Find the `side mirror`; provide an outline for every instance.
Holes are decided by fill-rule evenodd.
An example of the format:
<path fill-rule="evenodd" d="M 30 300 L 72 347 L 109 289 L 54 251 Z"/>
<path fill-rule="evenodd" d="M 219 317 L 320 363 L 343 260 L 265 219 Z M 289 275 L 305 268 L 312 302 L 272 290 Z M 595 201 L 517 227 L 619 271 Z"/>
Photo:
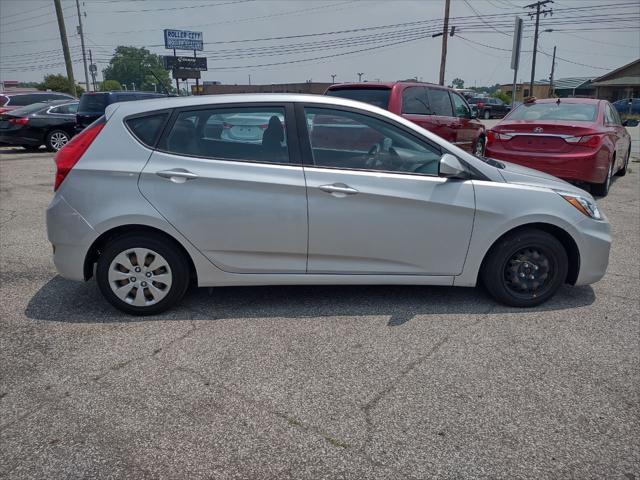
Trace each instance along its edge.
<path fill-rule="evenodd" d="M 441 177 L 450 178 L 465 179 L 469 178 L 469 173 L 459 159 L 455 156 L 446 152 L 440 159 L 439 164 L 439 174 Z"/>
<path fill-rule="evenodd" d="M 628 119 L 624 121 L 622 125 L 626 127 L 636 127 L 639 125 L 639 121 L 635 119 Z"/>
<path fill-rule="evenodd" d="M 472 119 L 477 119 L 478 117 L 476 112 L 475 111 L 471 111 L 470 116 L 469 118 Z"/>

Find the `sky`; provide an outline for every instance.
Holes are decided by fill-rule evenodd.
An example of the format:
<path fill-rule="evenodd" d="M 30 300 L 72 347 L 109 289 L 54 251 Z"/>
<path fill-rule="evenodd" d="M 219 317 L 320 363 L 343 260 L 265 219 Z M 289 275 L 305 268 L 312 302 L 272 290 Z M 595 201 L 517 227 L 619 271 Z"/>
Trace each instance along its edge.
<path fill-rule="evenodd" d="M 156 54 L 171 54 L 163 45 L 163 28 L 202 31 L 205 47 L 198 55 L 207 56 L 209 71 L 203 73 L 203 80 L 219 81 L 226 84 L 245 83 L 262 84 L 312 81 L 329 82 L 334 74 L 336 82 L 356 81 L 361 72 L 363 80 L 396 80 L 416 77 L 420 80 L 438 83 L 442 37 L 431 37 L 437 31 L 441 31 L 445 0 L 80 0 L 87 49 L 91 51 L 99 72 L 105 67 L 117 45 L 144 46 Z M 640 2 L 636 0 L 557 0 L 543 8 L 553 8 L 553 16 L 541 17 L 539 49 L 544 53 L 537 54 L 536 79 L 548 79 L 551 69 L 551 52 L 557 47 L 555 78 L 574 77 L 595 77 L 640 58 Z M 530 81 L 533 42 L 533 28 L 524 6 L 534 0 L 451 0 L 450 26 L 456 26 L 454 37 L 449 37 L 445 80 L 448 85 L 456 77 L 462 78 L 469 87 L 513 82 L 510 63 L 514 17 L 519 14 L 526 22 L 518 80 Z M 0 0 L 0 80 L 39 81 L 48 73 L 66 73 L 53 0 Z M 76 32 L 77 18 L 76 0 L 62 0 L 76 82 L 84 79 L 80 41 Z"/>

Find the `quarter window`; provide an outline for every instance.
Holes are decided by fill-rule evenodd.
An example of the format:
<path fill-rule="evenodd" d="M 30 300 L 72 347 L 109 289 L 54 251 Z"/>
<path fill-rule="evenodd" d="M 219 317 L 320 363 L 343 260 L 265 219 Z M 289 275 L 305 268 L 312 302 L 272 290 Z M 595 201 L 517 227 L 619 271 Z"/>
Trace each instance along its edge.
<path fill-rule="evenodd" d="M 166 120 L 169 115 L 165 112 L 155 114 L 132 118 L 126 121 L 127 125 L 133 134 L 144 144 L 151 147 L 154 147 L 157 139 Z"/>
<path fill-rule="evenodd" d="M 412 114 L 427 115 L 431 114 L 427 92 L 425 87 L 408 87 L 403 90 L 402 95 L 402 114 Z"/>
<path fill-rule="evenodd" d="M 285 109 L 280 107 L 267 107 L 263 108 L 221 108 L 185 111 L 179 113 L 166 139 L 163 148 L 170 152 L 200 157 L 274 163 L 289 163 L 289 157 L 285 127 Z"/>
<path fill-rule="evenodd" d="M 462 97 L 457 94 L 452 92 L 450 97 L 452 98 L 455 111 L 455 116 L 462 118 L 471 118 L 471 112 L 469 107 Z"/>
<path fill-rule="evenodd" d="M 605 107 L 605 124 L 616 124 L 615 116 L 614 116 L 612 107 L 608 104 L 606 104 Z"/>
<path fill-rule="evenodd" d="M 439 161 L 441 154 L 439 149 L 409 134 L 392 124 L 374 117 L 348 111 L 325 108 L 304 108 L 307 122 L 314 166 L 343 169 L 369 170 L 438 175 Z"/>
<path fill-rule="evenodd" d="M 429 103 L 431 107 L 432 113 L 439 116 L 453 116 L 453 111 L 450 98 L 449 97 L 449 93 L 446 89 L 428 88 L 429 96 Z"/>

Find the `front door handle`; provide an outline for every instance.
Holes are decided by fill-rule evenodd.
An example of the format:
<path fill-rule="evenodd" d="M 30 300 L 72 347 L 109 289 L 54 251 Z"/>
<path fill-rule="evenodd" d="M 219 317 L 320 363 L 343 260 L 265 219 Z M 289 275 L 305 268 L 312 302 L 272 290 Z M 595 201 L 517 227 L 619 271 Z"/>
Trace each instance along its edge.
<path fill-rule="evenodd" d="M 333 194 L 352 195 L 360 192 L 356 189 L 352 188 L 347 185 L 340 183 L 336 183 L 338 184 L 322 185 L 317 188 L 327 193 Z"/>
<path fill-rule="evenodd" d="M 195 179 L 199 177 L 198 175 L 181 168 L 175 168 L 175 169 L 160 171 L 156 172 L 156 174 L 162 177 L 170 180 L 175 183 L 183 183 L 188 180 Z"/>

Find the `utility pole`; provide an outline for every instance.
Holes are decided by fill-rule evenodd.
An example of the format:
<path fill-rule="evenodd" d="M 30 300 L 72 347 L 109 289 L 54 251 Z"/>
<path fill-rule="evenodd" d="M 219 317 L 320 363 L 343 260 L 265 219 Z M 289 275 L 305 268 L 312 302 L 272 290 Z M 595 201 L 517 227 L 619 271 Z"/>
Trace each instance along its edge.
<path fill-rule="evenodd" d="M 332 84 L 335 84 L 335 79 L 337 75 L 336 74 L 332 74 L 331 76 L 332 80 Z"/>
<path fill-rule="evenodd" d="M 362 77 L 364 74 L 364 72 L 357 72 L 358 78 L 358 82 L 361 82 L 362 81 Z"/>
<path fill-rule="evenodd" d="M 80 9 L 79 0 L 76 0 L 77 13 L 78 17 L 78 33 L 80 36 L 83 61 L 85 79 L 86 89 L 88 91 L 90 91 L 89 75 L 88 72 L 86 56 L 84 39 L 82 21 L 82 17 Z"/>
<path fill-rule="evenodd" d="M 67 76 L 70 86 L 70 93 L 75 97 L 77 96 L 75 82 L 73 75 L 73 69 L 70 55 L 62 9 L 60 0 L 54 0 L 54 2 L 56 13 L 60 36 L 64 55 Z"/>
<path fill-rule="evenodd" d="M 440 64 L 439 83 L 440 85 L 444 85 L 445 81 L 445 69 L 446 65 L 447 45 L 448 36 L 449 22 L 450 0 L 445 0 L 444 22 L 443 27 L 442 37 L 443 37 L 442 41 L 441 60 Z"/>
<path fill-rule="evenodd" d="M 550 94 L 552 98 L 554 95 L 555 90 L 554 85 L 554 72 L 555 66 L 556 50 L 556 46 L 554 46 L 552 64 L 550 78 Z"/>
<path fill-rule="evenodd" d="M 546 4 L 554 3 L 553 0 L 541 0 L 523 7 L 531 9 L 535 7 L 536 11 L 528 13 L 531 19 L 535 15 L 536 20 L 535 24 L 534 43 L 532 58 L 532 64 L 530 86 L 530 96 L 533 96 L 535 77 L 536 58 L 539 32 L 539 26 L 540 16 L 542 13 L 545 17 L 549 14 L 552 15 L 553 11 L 551 8 L 542 9 Z"/>
<path fill-rule="evenodd" d="M 96 91 L 96 67 L 93 63 L 92 58 L 92 52 L 90 48 L 89 50 L 90 72 L 92 80 L 93 91 Z"/>

